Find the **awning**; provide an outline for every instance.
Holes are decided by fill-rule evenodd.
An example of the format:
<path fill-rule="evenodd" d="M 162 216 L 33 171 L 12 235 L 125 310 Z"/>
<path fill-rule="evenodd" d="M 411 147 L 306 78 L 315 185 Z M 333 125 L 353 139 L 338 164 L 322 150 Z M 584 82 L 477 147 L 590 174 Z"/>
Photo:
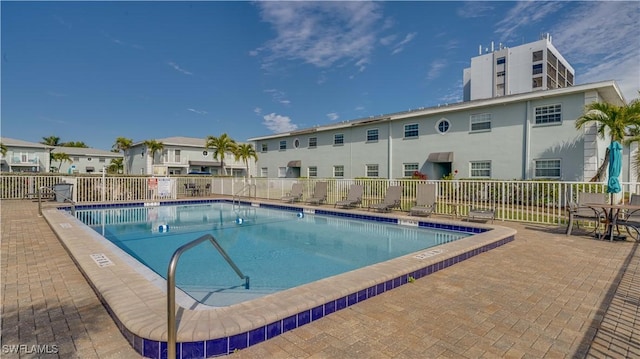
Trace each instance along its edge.
<path fill-rule="evenodd" d="M 448 163 L 453 162 L 453 152 L 439 152 L 435 153 L 430 153 L 428 157 L 427 162 L 438 163 Z"/>
<path fill-rule="evenodd" d="M 301 160 L 293 160 L 288 162 L 287 167 L 301 167 Z"/>
<path fill-rule="evenodd" d="M 210 161 L 189 161 L 189 165 L 194 166 L 201 166 L 216 167 L 220 167 L 221 165 L 221 163 L 220 162 Z"/>
<path fill-rule="evenodd" d="M 92 166 L 87 166 L 85 170 L 88 172 L 89 171 L 95 171 L 95 168 Z"/>

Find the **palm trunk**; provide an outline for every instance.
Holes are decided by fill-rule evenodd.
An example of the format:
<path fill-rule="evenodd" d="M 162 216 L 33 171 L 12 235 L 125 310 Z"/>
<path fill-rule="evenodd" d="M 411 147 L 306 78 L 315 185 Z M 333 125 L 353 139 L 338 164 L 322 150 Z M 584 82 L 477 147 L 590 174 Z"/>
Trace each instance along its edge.
<path fill-rule="evenodd" d="M 602 164 L 598 169 L 596 175 L 592 178 L 591 178 L 589 182 L 600 182 L 607 168 L 609 161 L 609 151 L 610 153 L 609 147 L 607 147 L 605 153 L 605 158 Z"/>

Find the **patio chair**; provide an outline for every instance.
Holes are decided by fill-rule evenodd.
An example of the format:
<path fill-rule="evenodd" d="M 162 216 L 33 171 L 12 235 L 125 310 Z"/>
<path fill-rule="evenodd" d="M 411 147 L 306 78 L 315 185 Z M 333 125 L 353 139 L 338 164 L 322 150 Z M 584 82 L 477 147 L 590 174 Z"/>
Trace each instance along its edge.
<path fill-rule="evenodd" d="M 569 219 L 566 232 L 567 236 L 571 234 L 574 222 L 578 225 L 580 224 L 576 220 L 588 220 L 596 223 L 593 232 L 596 232 L 599 228 L 600 223 L 604 220 L 604 212 L 596 207 L 586 205 L 587 203 L 600 204 L 606 204 L 606 196 L 602 193 L 592 193 L 580 192 L 578 195 L 578 202 L 570 202 L 568 208 Z"/>
<path fill-rule="evenodd" d="M 328 183 L 326 182 L 317 182 L 315 186 L 315 188 L 312 197 L 307 200 L 306 202 L 310 204 L 313 204 L 318 205 L 321 203 L 326 201 L 327 195 L 327 187 Z"/>
<path fill-rule="evenodd" d="M 410 215 L 416 215 L 429 216 L 434 212 L 436 204 L 436 195 L 437 189 L 436 184 L 430 183 L 422 183 L 417 185 L 416 203 L 417 204 L 410 209 Z"/>
<path fill-rule="evenodd" d="M 303 184 L 301 183 L 294 183 L 290 192 L 286 195 L 281 198 L 282 201 L 291 203 L 296 202 L 301 200 L 303 196 Z"/>
<path fill-rule="evenodd" d="M 380 212 L 385 212 L 389 211 L 394 208 L 400 208 L 400 203 L 402 192 L 402 186 L 389 186 L 386 193 L 383 201 L 378 203 L 372 204 L 368 207 L 369 210 L 374 209 Z"/>
<path fill-rule="evenodd" d="M 634 238 L 636 241 L 640 241 L 640 209 L 630 209 L 625 212 L 623 217 L 617 220 L 616 225 L 620 226 L 621 225 L 625 227 L 630 236 Z M 636 206 L 640 207 L 640 194 L 631 194 L 631 196 L 628 204 L 631 206 Z"/>
<path fill-rule="evenodd" d="M 345 199 L 341 201 L 335 202 L 334 207 L 339 206 L 343 208 L 353 208 L 362 203 L 363 190 L 363 186 L 361 185 L 352 184 Z"/>

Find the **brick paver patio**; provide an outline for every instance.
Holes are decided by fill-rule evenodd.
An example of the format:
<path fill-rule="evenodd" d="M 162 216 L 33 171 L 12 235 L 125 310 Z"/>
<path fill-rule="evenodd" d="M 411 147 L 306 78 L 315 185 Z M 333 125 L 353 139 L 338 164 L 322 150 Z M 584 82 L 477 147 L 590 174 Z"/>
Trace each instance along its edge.
<path fill-rule="evenodd" d="M 519 230 L 515 241 L 379 296 L 370 299 L 230 356 L 234 358 L 457 358 L 640 358 L 640 322 L 637 318 L 640 304 L 640 254 L 635 243 L 597 241 L 585 235 L 564 236 L 560 227 L 496 222 Z M 139 356 L 128 344 L 86 281 L 44 220 L 37 216 L 37 204 L 27 201 L 1 201 L 1 240 L 2 358 L 60 357 L 65 358 L 130 358 Z"/>

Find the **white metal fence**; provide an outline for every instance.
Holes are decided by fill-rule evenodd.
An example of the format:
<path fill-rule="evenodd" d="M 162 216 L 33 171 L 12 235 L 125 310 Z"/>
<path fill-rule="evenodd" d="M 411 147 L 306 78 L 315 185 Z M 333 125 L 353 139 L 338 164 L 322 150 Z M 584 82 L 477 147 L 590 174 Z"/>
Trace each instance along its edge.
<path fill-rule="evenodd" d="M 0 199 L 10 199 L 33 198 L 40 187 L 50 187 L 62 182 L 71 183 L 74 200 L 78 203 L 103 202 L 151 201 L 199 196 L 203 197 L 224 195 L 228 196 L 255 197 L 263 199 L 278 200 L 291 190 L 293 183 L 300 182 L 304 187 L 303 199 L 311 197 L 316 183 L 323 181 L 328 183 L 327 204 L 333 204 L 345 198 L 351 184 L 359 184 L 364 186 L 363 207 L 383 200 L 388 186 L 398 185 L 403 187 L 401 209 L 407 212 L 415 202 L 417 184 L 426 181 L 406 179 L 278 179 L 256 178 L 246 179 L 234 177 L 187 176 L 170 177 L 170 186 L 168 194 L 158 190 L 158 182 L 151 177 L 119 176 L 78 176 L 1 174 L 0 179 Z M 436 183 L 438 188 L 436 213 L 465 215 L 471 207 L 495 208 L 497 220 L 503 220 L 554 224 L 563 223 L 566 219 L 566 206 L 568 202 L 575 201 L 579 192 L 606 193 L 606 183 L 536 181 L 501 181 L 439 180 L 427 182 Z M 613 201 L 617 203 L 628 200 L 629 194 L 640 192 L 640 183 L 622 183 L 623 191 L 613 196 Z"/>

